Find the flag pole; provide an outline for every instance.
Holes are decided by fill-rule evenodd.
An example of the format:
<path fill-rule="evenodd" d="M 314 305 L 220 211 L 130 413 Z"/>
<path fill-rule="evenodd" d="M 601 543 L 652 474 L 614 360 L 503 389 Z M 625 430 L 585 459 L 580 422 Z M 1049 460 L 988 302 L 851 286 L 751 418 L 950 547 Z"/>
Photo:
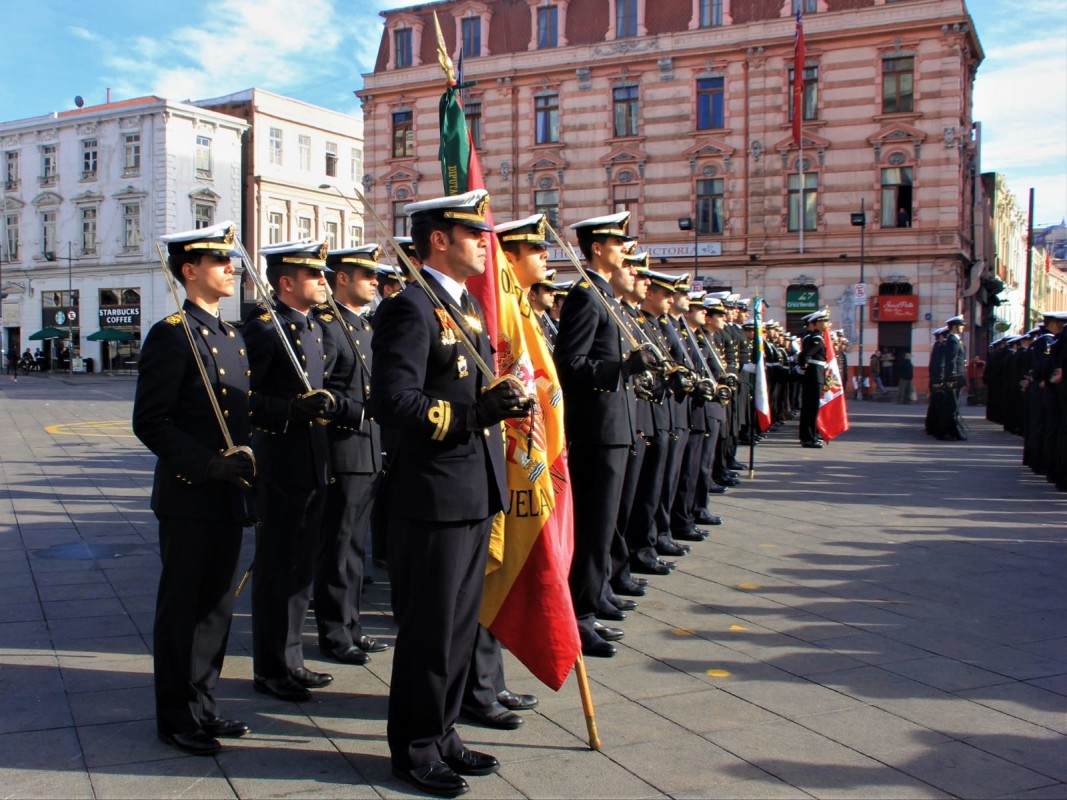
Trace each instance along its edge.
<path fill-rule="evenodd" d="M 601 742 L 598 733 L 594 709 L 583 656 L 579 651 L 575 665 L 575 670 L 589 737 L 589 745 L 592 750 L 597 751 L 601 750 Z"/>

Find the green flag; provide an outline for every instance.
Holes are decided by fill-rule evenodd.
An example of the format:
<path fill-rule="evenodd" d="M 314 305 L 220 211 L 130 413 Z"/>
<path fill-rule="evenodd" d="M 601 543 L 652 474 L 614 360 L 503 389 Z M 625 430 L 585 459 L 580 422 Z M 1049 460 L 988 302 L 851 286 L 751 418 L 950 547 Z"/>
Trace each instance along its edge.
<path fill-rule="evenodd" d="M 446 195 L 462 194 L 469 190 L 469 178 L 470 146 L 465 118 L 458 96 L 459 84 L 452 84 L 445 91 L 440 101 L 439 113 L 441 137 L 439 156 L 442 165 L 443 179 Z"/>

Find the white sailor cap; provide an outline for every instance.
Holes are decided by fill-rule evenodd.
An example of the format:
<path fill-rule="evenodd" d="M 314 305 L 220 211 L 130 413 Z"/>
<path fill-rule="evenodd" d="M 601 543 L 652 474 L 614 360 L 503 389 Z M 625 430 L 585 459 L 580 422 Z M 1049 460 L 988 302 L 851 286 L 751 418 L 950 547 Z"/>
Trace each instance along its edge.
<path fill-rule="evenodd" d="M 650 262 L 650 255 L 648 251 L 643 251 L 639 253 L 624 255 L 624 262 L 629 265 L 635 266 L 639 274 L 643 277 L 649 268 Z M 632 243 L 636 246 L 636 240 Z"/>
<path fill-rule="evenodd" d="M 417 258 L 417 255 L 412 238 L 408 236 L 398 236 L 394 238 L 394 240 L 401 250 L 410 258 L 414 257 Z"/>
<path fill-rule="evenodd" d="M 689 273 L 684 273 L 676 279 L 675 286 L 675 292 L 685 293 L 688 294 L 691 283 L 691 277 Z"/>
<path fill-rule="evenodd" d="M 673 293 L 677 287 L 677 278 L 667 274 L 649 270 L 642 270 L 641 276 L 650 280 L 652 285 L 666 290 Z"/>
<path fill-rule="evenodd" d="M 805 323 L 812 323 L 822 321 L 827 321 L 831 318 L 830 313 L 828 308 L 823 308 L 807 315 L 802 318 Z"/>
<path fill-rule="evenodd" d="M 492 231 L 493 227 L 489 225 L 486 219 L 490 194 L 485 189 L 476 189 L 464 194 L 435 198 L 405 205 L 404 212 L 412 218 L 413 225 L 422 219 L 445 221 L 482 231 Z"/>
<path fill-rule="evenodd" d="M 1046 312 L 1042 312 L 1040 316 L 1046 319 L 1055 319 L 1061 321 L 1067 321 L 1067 311 L 1050 311 Z"/>
<path fill-rule="evenodd" d="M 945 326 L 948 327 L 954 325 L 964 325 L 965 323 L 964 317 L 961 315 L 957 315 L 950 318 L 945 321 Z"/>
<path fill-rule="evenodd" d="M 545 272 L 545 277 L 541 280 L 536 281 L 531 285 L 534 287 L 542 286 L 555 290 L 555 280 L 557 273 L 557 269 L 552 269 Z"/>
<path fill-rule="evenodd" d="M 312 269 L 325 270 L 328 247 L 325 240 L 313 240 L 305 238 L 298 240 L 265 246 L 258 251 L 265 258 L 268 268 L 276 266 L 288 265 L 301 266 Z"/>
<path fill-rule="evenodd" d="M 692 291 L 688 292 L 688 296 L 689 300 L 693 303 L 702 304 L 707 294 L 704 290 L 700 290 L 698 291 Z"/>
<path fill-rule="evenodd" d="M 574 280 L 570 281 L 558 282 L 552 285 L 554 290 L 555 290 L 557 297 L 565 297 L 574 284 Z"/>
<path fill-rule="evenodd" d="M 579 240 L 587 240 L 597 236 L 610 236 L 629 241 L 637 238 L 627 233 L 630 220 L 630 211 L 624 211 L 616 213 L 587 219 L 568 226 L 578 234 Z"/>
<path fill-rule="evenodd" d="M 327 267 L 335 271 L 348 266 L 355 266 L 376 271 L 382 254 L 382 247 L 377 244 L 367 244 L 357 247 L 331 251 L 327 254 L 326 261 Z"/>
<path fill-rule="evenodd" d="M 703 306 L 708 313 L 725 315 L 727 310 L 723 303 L 722 298 L 718 296 L 723 293 L 708 293 L 704 299 Z"/>
<path fill-rule="evenodd" d="M 947 326 L 943 326 L 934 330 L 932 334 L 936 336 L 945 334 L 948 331 Z"/>
<path fill-rule="evenodd" d="M 546 225 L 547 219 L 545 213 L 537 213 L 526 218 L 514 221 L 506 222 L 495 226 L 495 231 L 501 244 L 515 242 L 519 243 L 524 242 L 536 247 L 547 248 L 551 245 L 547 238 Z"/>
<path fill-rule="evenodd" d="M 724 304 L 730 295 L 730 291 L 719 291 L 715 292 L 710 292 L 707 294 L 707 298 L 717 300 Z"/>
<path fill-rule="evenodd" d="M 204 254 L 232 257 L 236 255 L 236 229 L 233 221 L 228 220 L 209 227 L 161 236 L 160 241 L 167 246 L 168 252 L 171 256 L 178 256 L 190 253 L 197 255 Z"/>

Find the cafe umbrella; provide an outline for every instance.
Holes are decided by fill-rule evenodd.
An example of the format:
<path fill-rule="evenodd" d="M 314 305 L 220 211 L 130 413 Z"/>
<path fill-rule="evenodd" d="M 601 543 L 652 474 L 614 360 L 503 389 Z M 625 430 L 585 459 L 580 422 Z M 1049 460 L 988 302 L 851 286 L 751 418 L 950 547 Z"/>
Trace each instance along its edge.
<path fill-rule="evenodd" d="M 41 341 L 41 340 L 62 339 L 69 338 L 69 332 L 55 327 L 46 327 L 28 336 L 28 340 Z"/>
<path fill-rule="evenodd" d="M 104 328 L 91 334 L 86 337 L 88 341 L 103 342 L 121 342 L 130 341 L 136 338 L 136 335 L 128 331 L 115 328 Z"/>

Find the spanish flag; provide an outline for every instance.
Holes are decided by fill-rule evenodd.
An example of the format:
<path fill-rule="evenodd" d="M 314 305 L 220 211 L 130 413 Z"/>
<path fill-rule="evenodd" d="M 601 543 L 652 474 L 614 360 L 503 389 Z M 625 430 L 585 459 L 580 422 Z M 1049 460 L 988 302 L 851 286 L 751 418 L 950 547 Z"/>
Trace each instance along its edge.
<path fill-rule="evenodd" d="M 563 685 L 581 650 L 568 581 L 573 548 L 572 502 L 564 435 L 562 390 L 546 340 L 529 303 L 526 290 L 519 285 L 494 233 L 491 239 L 485 274 L 467 281 L 467 288 L 477 296 L 485 312 L 489 338 L 494 343 L 497 375 L 514 374 L 537 399 L 535 413 L 522 420 L 508 420 L 504 426 L 510 511 L 498 517 L 494 524 L 480 620 L 538 679 L 556 691 Z M 459 85 L 452 79 L 440 103 L 442 170 L 447 193 L 458 193 L 486 187 L 475 149 L 471 145 L 458 95 Z M 492 224 L 491 210 L 486 219 Z"/>

